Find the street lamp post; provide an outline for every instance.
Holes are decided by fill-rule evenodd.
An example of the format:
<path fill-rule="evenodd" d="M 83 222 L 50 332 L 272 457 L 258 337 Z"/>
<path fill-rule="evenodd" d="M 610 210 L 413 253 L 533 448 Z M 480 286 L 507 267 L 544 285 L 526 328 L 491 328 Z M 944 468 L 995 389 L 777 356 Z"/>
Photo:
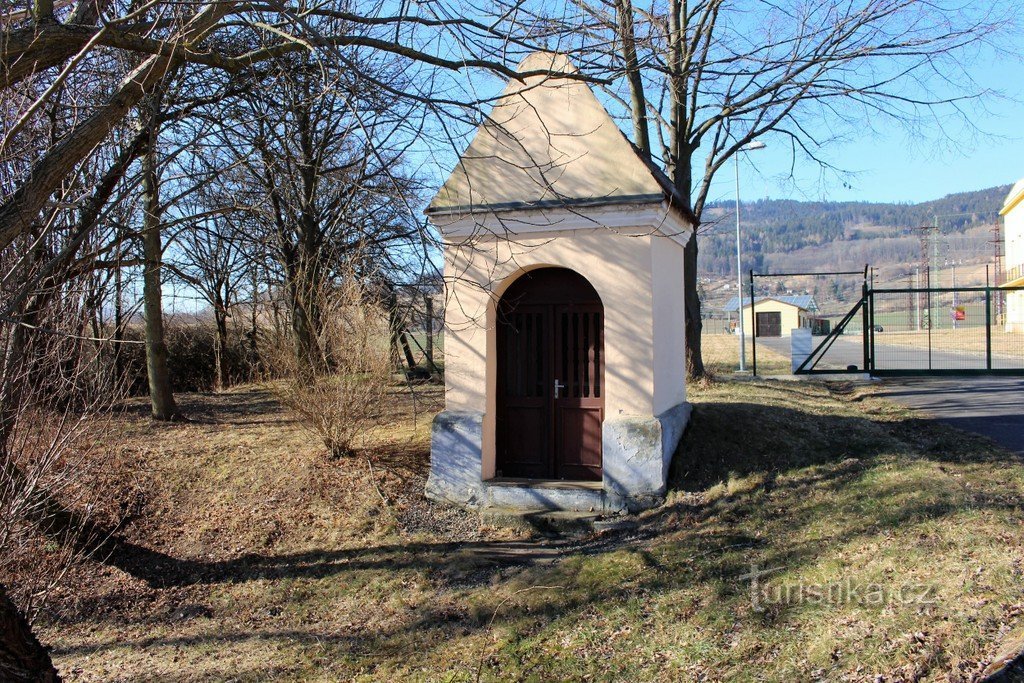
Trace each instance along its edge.
<path fill-rule="evenodd" d="M 739 339 L 739 372 L 746 372 L 745 355 L 745 340 L 743 308 L 741 248 L 741 234 L 739 168 L 739 153 L 764 149 L 767 145 L 760 141 L 754 140 L 740 147 L 735 156 L 736 204 L 735 208 L 736 224 L 736 252 L 737 274 L 737 304 Z"/>

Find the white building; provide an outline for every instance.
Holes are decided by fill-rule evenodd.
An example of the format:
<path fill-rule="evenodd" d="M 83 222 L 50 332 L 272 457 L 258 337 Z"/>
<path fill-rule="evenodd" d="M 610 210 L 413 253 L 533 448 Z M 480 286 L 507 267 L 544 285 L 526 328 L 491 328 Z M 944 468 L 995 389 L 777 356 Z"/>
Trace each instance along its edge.
<path fill-rule="evenodd" d="M 639 156 L 565 56 L 538 52 L 524 61 L 521 72 L 553 72 L 512 80 L 426 212 L 444 239 L 447 304 L 445 308 L 445 410 L 434 419 L 427 496 L 471 508 L 566 509 L 603 512 L 657 505 L 665 493 L 669 466 L 691 411 L 685 395 L 684 247 L 693 233 L 693 221 L 668 180 Z"/>

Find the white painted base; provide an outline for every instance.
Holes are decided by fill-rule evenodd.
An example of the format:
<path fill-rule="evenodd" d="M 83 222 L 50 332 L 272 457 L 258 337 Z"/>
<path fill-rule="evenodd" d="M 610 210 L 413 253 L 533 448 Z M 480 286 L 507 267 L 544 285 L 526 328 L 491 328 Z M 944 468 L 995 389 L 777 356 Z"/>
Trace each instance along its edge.
<path fill-rule="evenodd" d="M 606 420 L 603 425 L 603 480 L 599 487 L 578 486 L 568 481 L 564 487 L 555 482 L 490 482 L 482 480 L 482 413 L 442 412 L 434 419 L 431 442 L 431 469 L 425 492 L 428 498 L 453 504 L 469 509 L 498 508 L 527 511 L 546 510 L 589 511 L 607 513 L 641 510 L 659 505 L 664 500 L 671 461 L 690 417 L 691 405 L 684 402 L 656 417 L 621 417 Z"/>

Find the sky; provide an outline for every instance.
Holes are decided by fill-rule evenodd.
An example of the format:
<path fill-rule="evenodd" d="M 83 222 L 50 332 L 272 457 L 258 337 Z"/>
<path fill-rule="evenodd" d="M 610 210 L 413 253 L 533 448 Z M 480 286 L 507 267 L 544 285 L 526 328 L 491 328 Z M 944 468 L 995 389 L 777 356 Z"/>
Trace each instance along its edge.
<path fill-rule="evenodd" d="M 958 192 L 1011 184 L 1024 175 L 1024 62 L 1001 55 L 986 55 L 970 66 L 970 73 L 983 87 L 1001 90 L 1002 98 L 986 100 L 986 110 L 973 118 L 982 134 L 957 134 L 954 140 L 943 142 L 937 125 L 913 138 L 901 129 L 882 135 L 870 135 L 858 140 L 829 147 L 826 155 L 831 162 L 856 174 L 844 181 L 833 177 L 823 178 L 813 163 L 799 163 L 795 171 L 798 181 L 795 185 L 789 178 L 791 158 L 784 146 L 766 138 L 767 149 L 746 153 L 740 167 L 741 198 L 746 201 L 762 198 L 835 201 L 920 202 Z M 718 176 L 712 188 L 710 200 L 732 199 L 735 195 L 735 176 L 731 166 L 729 172 Z M 1023 37 L 1016 48 L 1024 51 Z"/>
<path fill-rule="evenodd" d="M 938 121 L 913 135 L 901 127 L 890 127 L 883 132 L 869 131 L 862 137 L 842 143 L 832 143 L 819 152 L 832 164 L 849 173 L 840 177 L 833 173 L 823 174 L 816 163 L 798 159 L 794 167 L 788 144 L 769 135 L 762 139 L 768 147 L 742 155 L 740 162 L 740 192 L 743 202 L 765 198 L 813 201 L 858 201 L 915 203 L 939 198 L 949 194 L 1011 184 L 1024 177 L 1024 60 L 987 51 L 965 68 L 981 87 L 999 91 L 998 97 L 985 97 L 983 108 L 970 118 L 977 130 L 963 130 L 960 123 L 952 124 L 944 136 Z M 458 151 L 444 146 L 433 150 L 424 170 L 440 185 L 455 162 Z M 708 201 L 732 201 L 737 193 L 733 161 L 716 175 Z M 505 83 L 503 79 L 484 77 L 482 91 L 497 93 Z M 1024 35 L 1009 47 L 1024 56 Z M 631 133 L 628 121 L 618 121 L 626 134 Z"/>

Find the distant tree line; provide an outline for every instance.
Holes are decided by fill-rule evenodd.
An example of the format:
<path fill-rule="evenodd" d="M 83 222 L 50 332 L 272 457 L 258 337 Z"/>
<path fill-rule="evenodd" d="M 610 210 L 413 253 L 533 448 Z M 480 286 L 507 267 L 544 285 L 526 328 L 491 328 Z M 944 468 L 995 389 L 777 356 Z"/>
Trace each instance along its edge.
<path fill-rule="evenodd" d="M 870 244 L 846 244 L 836 253 L 854 261 L 893 262 L 916 260 L 919 249 L 917 228 L 938 223 L 941 233 L 947 237 L 961 235 L 969 229 L 993 225 L 1010 185 L 948 195 L 940 199 L 915 204 L 858 202 L 811 202 L 763 199 L 743 204 L 743 249 L 747 268 L 763 269 L 766 263 L 793 263 L 794 259 L 787 256 L 804 249 L 833 245 L 838 241 L 869 241 Z M 702 252 L 702 274 L 735 275 L 735 238 L 731 228 L 734 203 L 723 201 L 709 205 L 708 215 L 722 224 L 708 229 L 708 238 Z M 825 265 L 838 266 L 830 255 L 818 254 Z"/>

